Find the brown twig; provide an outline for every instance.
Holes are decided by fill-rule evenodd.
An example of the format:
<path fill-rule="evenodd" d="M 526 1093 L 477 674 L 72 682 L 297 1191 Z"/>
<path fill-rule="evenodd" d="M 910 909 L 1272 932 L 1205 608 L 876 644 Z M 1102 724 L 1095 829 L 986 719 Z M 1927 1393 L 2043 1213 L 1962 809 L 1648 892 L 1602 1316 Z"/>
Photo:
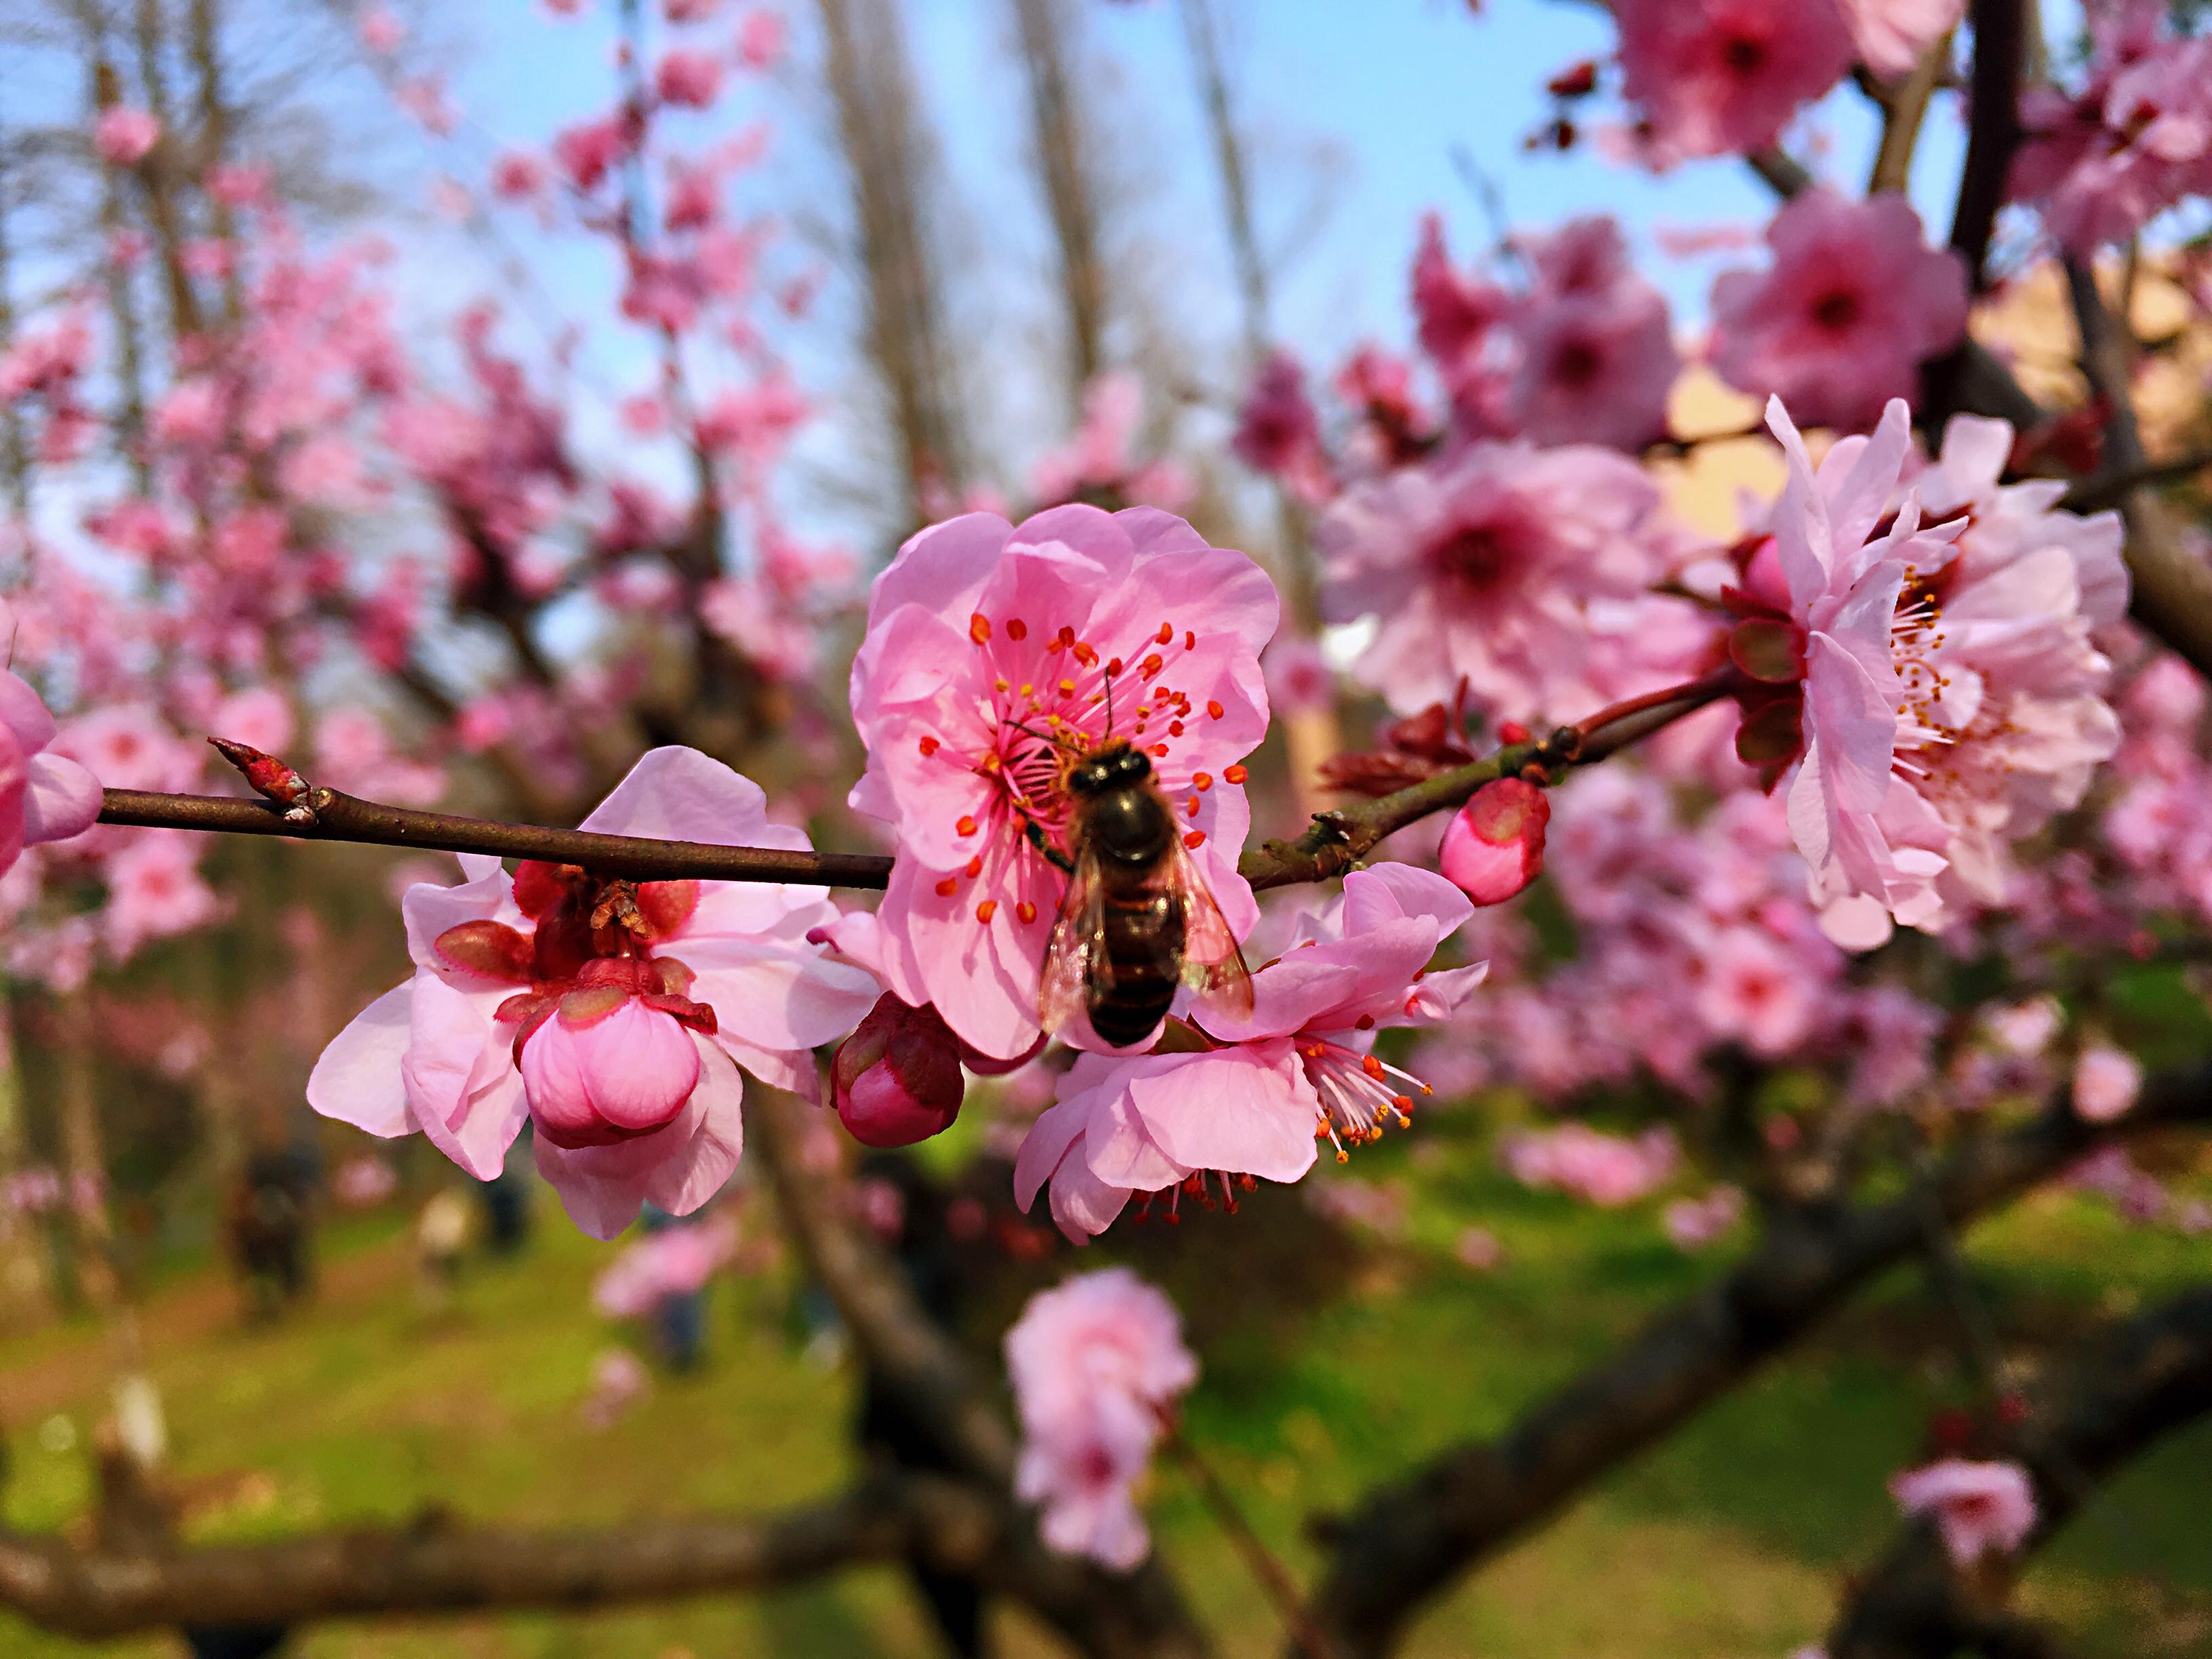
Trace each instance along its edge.
<path fill-rule="evenodd" d="M 2014 154 L 2022 136 L 2018 106 L 2026 58 L 2027 31 L 2023 0 L 1972 0 L 1969 16 L 1975 44 L 1969 88 L 1971 122 L 1949 245 L 1966 261 L 1972 290 L 1978 295 L 1988 289 L 1987 255 L 1997 212 L 2003 201 Z"/>
<path fill-rule="evenodd" d="M 1292 1636 L 1294 1652 L 1309 1659 L 1337 1659 L 1336 1650 L 1319 1627 L 1294 1577 L 1253 1527 L 1231 1491 L 1176 1420 L 1163 1416 L 1165 1444 L 1193 1479 L 1202 1500 L 1239 1553 Z"/>
<path fill-rule="evenodd" d="M 310 825 L 288 822 L 276 804 L 229 798 L 107 789 L 100 822 L 112 824 L 256 835 L 502 856 L 586 866 L 605 875 L 632 879 L 761 881 L 880 889 L 888 879 L 891 860 L 874 855 L 790 851 L 653 839 L 501 822 L 388 805 L 317 787 L 307 799 L 315 817 Z"/>
<path fill-rule="evenodd" d="M 2118 505 L 2137 489 L 2186 479 L 2212 469 L 2212 449 L 2202 449 L 2160 460 L 2147 459 L 2121 471 L 2108 470 L 2075 483 L 2057 504 L 2063 510 L 2085 514 Z"/>
<path fill-rule="evenodd" d="M 318 786 L 298 804 L 114 789 L 106 791 L 101 823 L 496 855 L 582 866 L 607 876 L 639 880 L 756 881 L 882 889 L 889 881 L 893 860 L 883 855 L 792 851 L 647 838 L 510 823 L 388 805 Z M 1484 783 L 1535 764 L 1556 769 L 1604 757 L 1725 694 L 1727 682 L 1710 678 L 1638 700 L 1630 719 L 1619 704 L 1582 724 L 1589 737 L 1570 753 L 1561 744 L 1571 727 L 1542 740 L 1504 746 L 1492 756 L 1377 799 L 1316 816 L 1314 826 L 1295 842 L 1270 842 L 1243 856 L 1239 870 L 1256 889 L 1339 876 L 1387 836 L 1430 813 L 1461 804 Z"/>

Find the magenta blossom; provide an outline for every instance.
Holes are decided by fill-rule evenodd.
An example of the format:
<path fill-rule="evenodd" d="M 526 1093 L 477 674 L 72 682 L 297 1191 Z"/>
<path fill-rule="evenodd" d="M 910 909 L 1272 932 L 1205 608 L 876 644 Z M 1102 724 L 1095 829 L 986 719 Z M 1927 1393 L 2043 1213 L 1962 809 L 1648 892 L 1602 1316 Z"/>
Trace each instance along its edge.
<path fill-rule="evenodd" d="M 1012 526 L 991 514 L 974 514 L 928 528 L 908 541 L 872 588 L 866 634 L 852 671 L 851 708 L 869 760 L 851 805 L 894 826 L 898 859 L 878 915 L 885 983 L 910 1006 L 933 1003 L 960 1038 L 988 1056 L 1014 1058 L 1036 1041 L 1041 964 L 1066 879 L 1043 849 L 1065 853 L 1071 825 L 1065 757 L 1118 738 L 1142 745 L 1184 829 L 1183 842 L 1234 930 L 1248 931 L 1257 908 L 1235 865 L 1250 823 L 1240 762 L 1265 735 L 1268 704 L 1258 656 L 1277 623 L 1278 598 L 1265 574 L 1243 554 L 1210 547 L 1181 520 L 1147 507 L 1114 514 L 1069 505 Z"/>
<path fill-rule="evenodd" d="M 1053 1218 L 1078 1242 L 1108 1227 L 1133 1194 L 1190 1194 L 1210 1203 L 1209 1182 L 1229 1195 L 1256 1179 L 1292 1182 L 1313 1166 L 1317 1137 L 1328 1139 L 1339 1151 L 1380 1137 L 1386 1123 L 1404 1124 L 1425 1085 L 1372 1054 L 1372 1034 L 1377 1028 L 1426 1024 L 1449 1015 L 1482 979 L 1484 965 L 1429 973 L 1437 948 L 1474 913 L 1468 900 L 1443 878 L 1405 865 L 1388 864 L 1346 876 L 1340 918 L 1254 975 L 1255 1010 L 1241 1023 L 1200 1012 L 1197 1048 L 1134 1056 L 1083 1054 L 1061 1081 L 1056 1103 L 1033 1126 L 1016 1159 L 1016 1194 L 1025 1210 L 1049 1180 Z"/>
<path fill-rule="evenodd" d="M 1589 441 L 1633 453 L 1666 431 L 1668 399 L 1680 366 L 1664 295 L 1632 270 L 1617 222 L 1609 217 L 1592 216 L 1571 222 L 1550 235 L 1527 239 L 1522 248 L 1535 272 L 1531 292 L 1516 303 L 1510 320 L 1517 368 L 1509 396 L 1510 415 L 1522 435 L 1542 445 Z"/>
<path fill-rule="evenodd" d="M 1123 1267 L 1081 1275 L 1033 1297 L 1005 1340 L 1007 1368 L 1024 1430 L 1017 1495 L 1043 1505 L 1040 1531 L 1052 1547 L 1124 1571 L 1141 1560 L 1150 1542 L 1133 1498 L 1170 1407 L 1197 1379 L 1198 1365 L 1183 1344 L 1176 1310 L 1164 1295 Z"/>
<path fill-rule="evenodd" d="M 1967 313 L 1966 273 L 1958 254 L 1926 246 L 1917 214 L 1901 194 L 1849 202 L 1823 188 L 1795 198 L 1778 213 L 1765 232 L 1773 262 L 1765 273 L 1731 270 L 1715 279 L 1711 365 L 1730 384 L 1755 395 L 1778 394 L 1802 422 L 1856 431 L 1872 424 L 1887 400 L 1913 392 L 1919 363 L 1954 344 L 1963 335 Z"/>
<path fill-rule="evenodd" d="M 36 691 L 17 674 L 0 669 L 0 872 L 12 866 L 27 846 L 67 839 L 85 832 L 95 823 L 101 805 L 101 786 L 93 772 L 74 760 L 46 752 L 58 732 L 54 719 Z M 13 639 L 13 620 L 4 604 L 0 604 L 0 638 Z"/>
<path fill-rule="evenodd" d="M 1587 444 L 1540 451 L 1527 445 L 1480 442 L 1361 485 L 1337 499 L 1316 533 L 1328 577 L 1324 609 L 1334 623 L 1376 616 L 1380 626 L 1355 671 L 1404 714 L 1453 699 L 1462 680 L 1482 703 L 1519 719 L 1553 712 L 1550 705 L 1581 696 L 1589 677 L 1592 605 L 1638 598 L 1660 573 L 1657 486 L 1626 456 Z"/>
<path fill-rule="evenodd" d="M 2032 1480 L 2024 1468 L 2011 1462 L 1976 1462 L 1951 1457 L 1895 1475 L 1889 1483 L 1890 1492 L 1907 1516 L 1933 1515 L 1948 1554 L 1960 1569 L 1971 1568 L 1987 1553 L 2009 1554 L 2018 1550 L 2035 1528 L 2039 1510 Z"/>
<path fill-rule="evenodd" d="M 402 902 L 416 975 L 365 1010 L 325 1051 L 307 1086 L 315 1109 L 385 1137 L 419 1130 L 471 1176 L 492 1179 L 526 1117 L 534 1121 L 536 1160 L 579 1227 L 603 1239 L 620 1233 L 647 1200 L 675 1214 L 690 1213 L 717 1192 L 735 1165 L 742 1143 L 740 1066 L 764 1082 L 812 1096 L 818 1085 L 811 1048 L 842 1035 L 864 1016 L 878 989 L 864 969 L 827 959 L 805 935 L 836 917 L 823 889 L 771 884 L 605 882 L 572 867 L 526 862 L 511 878 L 493 858 L 464 856 L 461 886 L 414 886 Z M 769 823 L 758 786 L 694 750 L 652 750 L 583 824 L 588 830 L 730 845 L 805 848 L 804 833 Z"/>
<path fill-rule="evenodd" d="M 1799 106 L 1824 94 L 1849 70 L 1852 40 L 1832 0 L 1615 0 L 1625 93 L 1642 117 L 1642 145 L 1654 164 L 1756 150 L 1774 141 Z"/>

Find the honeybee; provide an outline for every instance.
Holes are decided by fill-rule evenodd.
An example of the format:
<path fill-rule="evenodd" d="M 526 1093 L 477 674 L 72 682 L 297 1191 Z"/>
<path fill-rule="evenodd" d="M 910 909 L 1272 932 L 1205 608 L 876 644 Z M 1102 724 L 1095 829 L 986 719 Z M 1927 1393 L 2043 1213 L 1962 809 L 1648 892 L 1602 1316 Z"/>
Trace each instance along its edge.
<path fill-rule="evenodd" d="M 1155 782 L 1148 755 L 1127 738 L 1115 737 L 1095 750 L 1065 757 L 1064 787 L 1073 807 L 1066 863 L 1071 876 L 1047 946 L 1040 998 L 1040 1021 L 1051 1031 L 1085 1010 L 1096 1034 L 1116 1048 L 1133 1045 L 1152 1033 L 1167 1014 L 1179 986 L 1188 984 L 1235 1017 L 1249 1015 L 1254 1005 L 1251 981 L 1234 934 L 1185 848 L 1173 811 Z"/>

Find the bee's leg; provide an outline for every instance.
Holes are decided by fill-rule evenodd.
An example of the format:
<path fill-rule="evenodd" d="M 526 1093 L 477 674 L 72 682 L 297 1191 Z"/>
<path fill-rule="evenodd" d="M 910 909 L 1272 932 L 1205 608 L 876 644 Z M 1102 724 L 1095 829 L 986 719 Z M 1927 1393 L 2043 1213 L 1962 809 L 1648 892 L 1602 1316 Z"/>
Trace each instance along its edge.
<path fill-rule="evenodd" d="M 1063 872 L 1073 874 L 1074 867 L 1073 860 L 1048 841 L 1041 825 L 1033 819 L 1027 822 L 1025 834 L 1035 848 Z"/>

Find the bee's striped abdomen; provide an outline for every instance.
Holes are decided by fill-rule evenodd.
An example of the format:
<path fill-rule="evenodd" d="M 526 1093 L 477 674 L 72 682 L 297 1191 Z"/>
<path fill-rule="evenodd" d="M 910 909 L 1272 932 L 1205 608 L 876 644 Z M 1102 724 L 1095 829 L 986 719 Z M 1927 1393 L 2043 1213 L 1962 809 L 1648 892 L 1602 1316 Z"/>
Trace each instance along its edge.
<path fill-rule="evenodd" d="M 1139 890 L 1133 893 L 1104 895 L 1102 933 L 1095 950 L 1110 975 L 1103 986 L 1095 972 L 1085 990 L 1091 1024 L 1098 1036 L 1114 1047 L 1126 1047 L 1142 1040 L 1164 1019 L 1178 988 L 1185 932 L 1182 907 L 1173 894 Z"/>

